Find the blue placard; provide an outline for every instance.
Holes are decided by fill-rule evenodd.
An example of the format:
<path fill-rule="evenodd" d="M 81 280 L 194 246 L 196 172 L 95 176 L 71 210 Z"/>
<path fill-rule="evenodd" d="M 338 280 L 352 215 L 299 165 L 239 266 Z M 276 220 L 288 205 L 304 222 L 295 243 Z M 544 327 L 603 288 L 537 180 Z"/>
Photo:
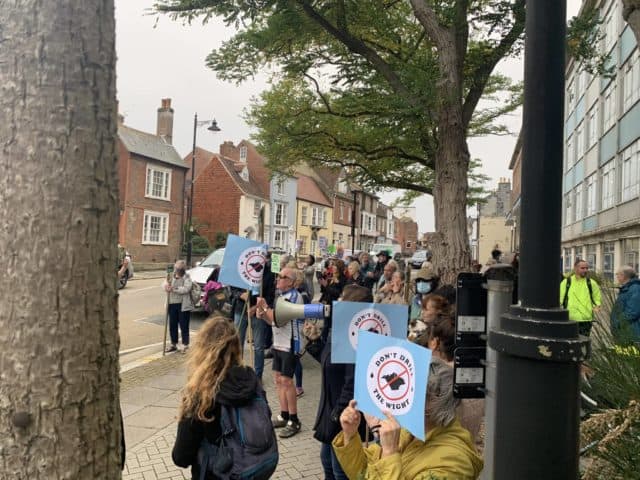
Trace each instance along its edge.
<path fill-rule="evenodd" d="M 248 289 L 255 293 L 259 293 L 262 277 L 265 267 L 267 246 L 259 242 L 251 240 L 231 234 L 228 234 L 224 255 L 218 279 L 220 283 L 243 289 Z"/>
<path fill-rule="evenodd" d="M 406 339 L 408 322 L 408 307 L 403 305 L 368 303 L 340 301 L 332 304 L 332 331 L 331 340 L 332 344 L 331 357 L 332 363 L 355 363 L 358 337 L 358 330 L 364 330 L 398 338 Z"/>
<path fill-rule="evenodd" d="M 391 412 L 399 424 L 418 438 L 425 441 L 425 417 L 426 395 L 431 355 L 430 350 L 408 341 L 375 334 L 360 330 L 355 369 L 355 398 L 358 410 L 381 419 L 385 419 L 384 411 Z"/>

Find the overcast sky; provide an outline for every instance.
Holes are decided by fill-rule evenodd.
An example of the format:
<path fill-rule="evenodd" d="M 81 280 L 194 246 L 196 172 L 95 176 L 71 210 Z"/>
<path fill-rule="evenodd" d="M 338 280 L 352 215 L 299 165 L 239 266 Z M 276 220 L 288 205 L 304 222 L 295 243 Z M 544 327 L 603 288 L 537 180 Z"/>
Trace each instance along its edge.
<path fill-rule="evenodd" d="M 219 20 L 213 19 L 204 26 L 197 22 L 188 26 L 164 16 L 153 16 L 148 14 L 154 0 L 115 0 L 116 8 L 117 87 L 120 112 L 125 115 L 125 124 L 140 130 L 155 133 L 158 107 L 162 98 L 171 98 L 175 113 L 174 120 L 173 143 L 182 157 L 191 151 L 193 139 L 193 119 L 195 112 L 201 120 L 216 119 L 222 131 L 214 134 L 203 128 L 198 129 L 197 145 L 217 152 L 219 144 L 226 139 L 236 143 L 252 134 L 242 117 L 251 100 L 267 87 L 267 76 L 261 75 L 237 85 L 218 80 L 214 72 L 206 68 L 204 62 L 207 54 L 235 33 L 234 29 L 225 27 Z M 508 166 L 516 140 L 515 136 L 471 139 L 469 143 L 472 157 L 481 159 L 483 163 L 482 171 L 492 178 L 489 187 L 494 189 L 499 178 L 512 176 Z M 425 196 L 415 202 L 420 232 L 432 231 L 434 227 L 431 197 Z M 499 64 L 499 70 L 516 80 L 522 80 L 523 64 L 521 60 L 510 59 Z M 521 112 L 517 112 L 505 121 L 516 134 L 521 124 Z M 568 0 L 568 16 L 576 15 L 580 5 L 580 0 Z M 394 198 L 394 194 L 383 194 L 383 201 L 389 202 Z"/>

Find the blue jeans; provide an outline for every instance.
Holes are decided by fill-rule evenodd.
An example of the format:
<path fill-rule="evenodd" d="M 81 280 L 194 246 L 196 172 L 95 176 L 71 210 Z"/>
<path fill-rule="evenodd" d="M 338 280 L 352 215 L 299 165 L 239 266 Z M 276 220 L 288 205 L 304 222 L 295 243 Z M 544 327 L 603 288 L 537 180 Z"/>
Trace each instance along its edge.
<path fill-rule="evenodd" d="M 177 303 L 175 304 L 169 304 L 169 327 L 171 342 L 173 345 L 177 345 L 178 341 L 178 326 L 180 329 L 183 346 L 189 345 L 189 335 L 190 311 L 181 311 L 182 303 Z"/>
<path fill-rule="evenodd" d="M 272 328 L 262 320 L 252 316 L 251 322 L 253 337 L 254 361 L 254 368 L 257 376 L 262 380 L 263 369 L 264 371 L 264 338 L 266 330 Z M 242 347 L 244 353 L 244 348 L 247 326 L 247 314 L 241 315 L 241 312 L 234 312 L 234 323 L 238 331 Z"/>
<path fill-rule="evenodd" d="M 325 480 L 348 480 L 332 448 L 331 444 L 323 443 L 321 445 L 320 457 L 325 476 Z"/>

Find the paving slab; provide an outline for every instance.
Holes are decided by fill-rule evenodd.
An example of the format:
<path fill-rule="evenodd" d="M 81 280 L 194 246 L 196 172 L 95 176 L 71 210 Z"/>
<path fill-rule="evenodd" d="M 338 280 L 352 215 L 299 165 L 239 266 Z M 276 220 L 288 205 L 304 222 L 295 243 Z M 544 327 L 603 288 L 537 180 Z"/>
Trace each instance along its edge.
<path fill-rule="evenodd" d="M 139 387 L 134 387 L 125 392 L 121 392 L 120 399 L 121 403 L 127 403 L 125 404 L 144 406 L 151 405 L 155 402 L 159 401 L 176 392 L 173 390 L 156 388 L 145 386 L 137 386 Z"/>
<path fill-rule="evenodd" d="M 178 411 L 174 408 L 151 406 L 147 406 L 131 415 L 125 417 L 126 424 L 130 426 L 146 428 L 155 428 L 157 429 L 165 427 L 175 421 Z"/>

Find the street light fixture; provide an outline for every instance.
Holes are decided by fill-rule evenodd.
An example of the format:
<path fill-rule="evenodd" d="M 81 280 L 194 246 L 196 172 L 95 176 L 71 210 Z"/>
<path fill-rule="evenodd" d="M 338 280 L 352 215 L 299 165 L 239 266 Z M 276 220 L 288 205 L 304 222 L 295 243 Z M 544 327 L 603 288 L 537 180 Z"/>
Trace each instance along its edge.
<path fill-rule="evenodd" d="M 194 192 L 195 170 L 196 144 L 196 136 L 198 127 L 211 123 L 207 130 L 214 132 L 218 132 L 222 129 L 219 128 L 215 119 L 211 120 L 198 121 L 197 112 L 194 116 L 193 139 L 192 159 L 191 170 L 190 199 L 189 199 L 187 216 L 188 218 L 188 224 L 187 257 L 186 262 L 188 266 L 191 266 L 192 254 L 192 249 L 193 227 L 192 221 L 193 217 L 193 202 Z"/>
<path fill-rule="evenodd" d="M 357 203 L 356 194 L 363 192 L 356 187 L 352 187 L 353 201 L 353 205 L 351 223 L 351 234 L 352 244 L 351 255 L 354 259 L 355 251 L 355 237 L 356 215 Z"/>

